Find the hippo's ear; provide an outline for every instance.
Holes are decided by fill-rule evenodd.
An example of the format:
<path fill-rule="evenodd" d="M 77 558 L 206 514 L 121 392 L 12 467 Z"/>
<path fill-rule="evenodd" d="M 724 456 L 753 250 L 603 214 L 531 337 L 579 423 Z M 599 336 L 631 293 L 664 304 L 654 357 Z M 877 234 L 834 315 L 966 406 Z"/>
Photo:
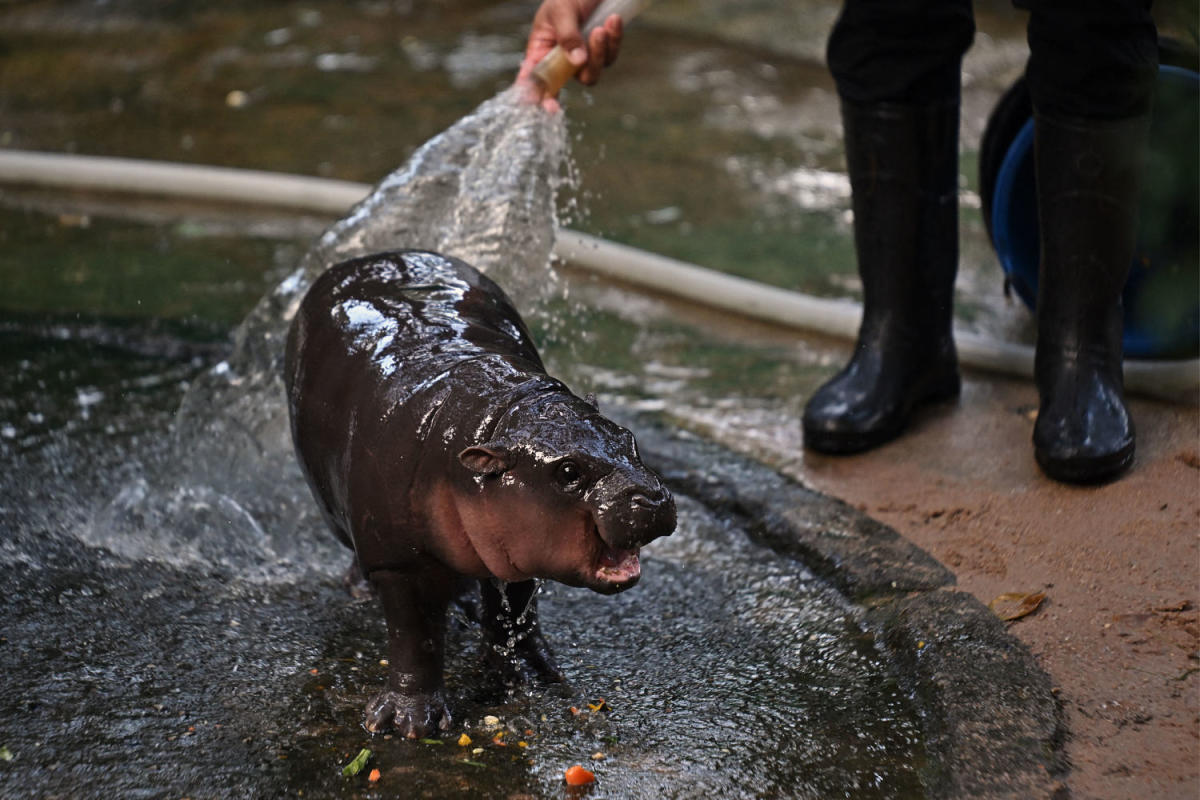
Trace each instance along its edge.
<path fill-rule="evenodd" d="M 588 392 L 585 396 L 584 401 L 589 405 L 599 413 L 599 408 L 595 393 Z"/>
<path fill-rule="evenodd" d="M 495 442 L 469 447 L 459 453 L 458 458 L 461 463 L 469 469 L 475 472 L 487 475 L 498 475 L 510 469 L 515 461 L 513 454 L 507 447 Z"/>

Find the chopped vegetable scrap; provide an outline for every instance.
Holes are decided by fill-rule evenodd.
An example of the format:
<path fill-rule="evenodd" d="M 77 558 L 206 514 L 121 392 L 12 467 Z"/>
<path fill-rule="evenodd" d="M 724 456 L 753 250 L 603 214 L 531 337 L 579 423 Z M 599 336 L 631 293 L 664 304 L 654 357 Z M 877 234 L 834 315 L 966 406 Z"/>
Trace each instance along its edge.
<path fill-rule="evenodd" d="M 574 765 L 566 770 L 564 774 L 564 779 L 567 784 L 571 786 L 581 786 L 590 784 L 595 782 L 595 774 L 580 765 Z"/>
<path fill-rule="evenodd" d="M 603 697 L 594 702 L 588 702 L 587 705 L 588 712 L 593 713 L 608 712 L 612 710 Z M 571 706 L 568 710 L 572 716 L 578 716 L 585 712 L 577 707 Z"/>
<path fill-rule="evenodd" d="M 7 746 L 2 746 L 4 747 L 0 747 L 0 760 L 7 762 L 12 761 L 14 757 L 12 753 Z"/>
<path fill-rule="evenodd" d="M 353 777 L 360 773 L 372 756 L 372 751 L 366 748 L 362 748 L 355 758 L 342 769 L 342 775 L 345 777 Z"/>
<path fill-rule="evenodd" d="M 465 733 L 462 733 L 456 743 L 461 747 L 465 747 L 469 746 L 472 742 L 471 738 Z"/>
<path fill-rule="evenodd" d="M 377 769 L 372 769 L 368 776 L 368 781 L 373 783 L 379 781 L 381 777 L 381 773 L 379 769 L 375 768 Z"/>

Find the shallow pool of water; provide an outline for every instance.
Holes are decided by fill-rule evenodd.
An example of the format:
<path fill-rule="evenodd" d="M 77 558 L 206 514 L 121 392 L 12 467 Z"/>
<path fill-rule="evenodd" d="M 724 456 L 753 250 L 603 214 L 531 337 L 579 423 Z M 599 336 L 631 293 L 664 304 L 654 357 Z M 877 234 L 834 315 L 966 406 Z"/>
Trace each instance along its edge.
<path fill-rule="evenodd" d="M 278 506 L 265 515 L 204 482 L 163 482 L 179 468 L 171 427 L 174 411 L 192 380 L 228 353 L 203 313 L 183 309 L 176 319 L 129 319 L 95 310 L 81 321 L 64 314 L 4 315 L 0 351 L 0 497 L 3 627 L 0 642 L 0 743 L 13 758 L 0 766 L 5 797 L 297 796 L 563 797 L 562 770 L 577 762 L 597 772 L 592 797 L 921 797 L 924 754 L 915 712 L 854 609 L 797 563 L 751 544 L 746 533 L 695 501 L 680 496 L 680 531 L 646 549 L 644 581 L 632 591 L 610 598 L 547 583 L 540 600 L 543 620 L 570 684 L 506 697 L 490 690 L 476 658 L 479 636 L 461 616 L 453 629 L 447 682 L 457 721 L 451 735 L 427 744 L 370 736 L 359 727 L 365 699 L 384 681 L 382 617 L 374 603 L 351 600 L 338 581 L 349 557 L 316 519 L 306 488 L 297 482 L 273 494 Z M 596 336 L 576 351 L 618 396 L 654 406 L 682 381 L 709 380 L 715 393 L 781 369 L 771 357 L 672 320 L 647 318 L 631 342 L 628 320 L 601 307 L 584 320 Z M 229 242 L 181 239 L 178 231 L 130 225 L 67 229 L 81 246 L 80 270 L 111 236 L 163 253 L 222 250 Z M 648 358 L 663 385 L 623 386 L 627 357 L 605 360 L 614 351 Z M 363 747 L 371 748 L 380 783 L 341 777 L 340 770 Z M 56 218 L 19 217 L 50 240 L 64 233 Z M 191 275 L 200 284 L 223 285 L 218 269 Z M 272 547 L 283 529 L 296 547 L 282 554 Z M 455 743 L 464 731 L 474 741 L 469 748 Z"/>

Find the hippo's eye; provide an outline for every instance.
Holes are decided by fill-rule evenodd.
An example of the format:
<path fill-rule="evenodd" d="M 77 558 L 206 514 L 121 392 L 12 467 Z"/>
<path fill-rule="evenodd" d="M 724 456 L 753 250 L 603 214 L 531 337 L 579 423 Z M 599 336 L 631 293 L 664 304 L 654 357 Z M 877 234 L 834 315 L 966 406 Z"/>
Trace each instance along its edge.
<path fill-rule="evenodd" d="M 572 489 L 577 487 L 583 479 L 583 475 L 581 469 L 574 461 L 568 460 L 564 460 L 557 465 L 555 475 L 556 480 L 561 487 L 567 489 Z"/>

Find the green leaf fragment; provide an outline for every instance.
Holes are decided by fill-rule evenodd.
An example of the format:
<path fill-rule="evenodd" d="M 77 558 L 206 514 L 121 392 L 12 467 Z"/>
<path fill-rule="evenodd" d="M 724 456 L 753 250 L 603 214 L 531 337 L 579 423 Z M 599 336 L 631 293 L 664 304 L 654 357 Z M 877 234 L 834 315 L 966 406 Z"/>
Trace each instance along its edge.
<path fill-rule="evenodd" d="M 419 740 L 420 743 L 430 745 L 441 745 L 445 743 L 437 739 L 423 738 Z"/>
<path fill-rule="evenodd" d="M 9 762 L 13 760 L 14 756 L 7 746 L 2 746 L 0 749 L 0 761 Z"/>
<path fill-rule="evenodd" d="M 372 755 L 372 751 L 366 748 L 362 748 L 355 758 L 342 769 L 342 775 L 345 777 L 352 777 L 360 773 L 369 761 Z"/>
<path fill-rule="evenodd" d="M 468 759 L 463 759 L 459 762 L 461 763 L 475 767 L 482 768 L 486 768 L 487 765 L 481 762 L 476 761 Z"/>

